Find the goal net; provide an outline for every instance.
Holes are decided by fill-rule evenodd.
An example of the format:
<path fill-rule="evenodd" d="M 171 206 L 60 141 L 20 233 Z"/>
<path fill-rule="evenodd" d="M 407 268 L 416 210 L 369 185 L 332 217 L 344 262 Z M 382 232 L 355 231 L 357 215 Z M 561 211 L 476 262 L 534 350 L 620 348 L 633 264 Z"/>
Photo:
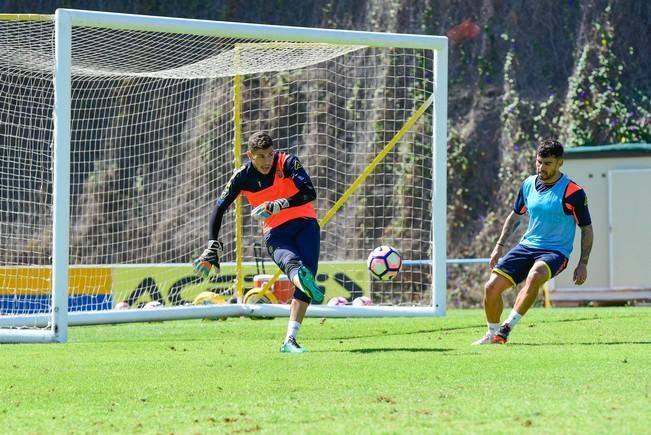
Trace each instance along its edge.
<path fill-rule="evenodd" d="M 240 202 L 225 216 L 220 236 L 225 246 L 221 274 L 204 281 L 194 276 L 189 263 L 206 247 L 209 212 L 236 167 L 245 162 L 246 141 L 252 132 L 267 131 L 274 140 L 276 150 L 296 154 L 313 181 L 318 195 L 315 206 L 322 225 L 320 266 L 317 279 L 326 291 L 324 306 L 311 306 L 308 316 L 433 315 L 445 313 L 445 141 L 447 44 L 445 38 L 240 24 L 65 10 L 58 10 L 56 16 L 0 15 L 0 214 L 0 340 L 65 341 L 68 324 L 155 320 L 226 315 L 282 315 L 288 312 L 282 278 L 271 286 L 271 300 L 245 299 L 249 289 L 262 287 L 277 270 L 265 250 L 259 223 L 250 217 L 250 205 Z M 404 260 L 401 272 L 390 283 L 372 279 L 365 264 L 368 254 L 380 244 L 397 248 Z M 327 306 L 328 299 L 341 296 L 350 303 L 361 295 L 370 298 L 372 306 Z M 208 298 L 214 305 L 193 305 L 196 296 L 208 291 L 219 298 Z M 251 302 L 279 302 L 273 305 Z"/>

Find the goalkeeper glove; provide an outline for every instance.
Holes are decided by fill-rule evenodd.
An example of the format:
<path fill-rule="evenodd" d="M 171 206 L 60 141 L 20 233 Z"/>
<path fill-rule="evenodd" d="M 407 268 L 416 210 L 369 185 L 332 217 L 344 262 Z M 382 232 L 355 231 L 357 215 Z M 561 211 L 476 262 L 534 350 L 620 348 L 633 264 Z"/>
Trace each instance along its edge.
<path fill-rule="evenodd" d="M 266 201 L 261 204 L 252 210 L 252 216 L 257 217 L 255 218 L 265 219 L 281 211 L 281 210 L 289 207 L 289 203 L 287 199 L 283 198 L 272 201 Z"/>
<path fill-rule="evenodd" d="M 216 274 L 220 272 L 219 253 L 223 249 L 223 245 L 220 241 L 214 240 L 209 240 L 208 246 L 198 258 L 193 263 L 193 268 L 196 273 L 204 278 L 208 276 L 211 270 L 214 269 Z"/>

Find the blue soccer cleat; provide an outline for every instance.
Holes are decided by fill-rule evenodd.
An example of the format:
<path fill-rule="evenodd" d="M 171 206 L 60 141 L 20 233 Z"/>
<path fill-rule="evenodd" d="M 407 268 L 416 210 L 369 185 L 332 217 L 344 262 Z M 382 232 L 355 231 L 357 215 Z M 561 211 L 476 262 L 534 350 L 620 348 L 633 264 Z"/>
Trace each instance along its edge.
<path fill-rule="evenodd" d="M 301 290 L 311 298 L 313 302 L 319 304 L 323 302 L 324 298 L 324 294 L 316 283 L 315 279 L 312 273 L 305 267 L 301 266 L 298 271 L 298 275 L 302 288 Z"/>
<path fill-rule="evenodd" d="M 289 337 L 282 345 L 280 349 L 280 352 L 285 353 L 303 353 L 307 351 L 307 350 L 299 345 L 294 337 Z"/>

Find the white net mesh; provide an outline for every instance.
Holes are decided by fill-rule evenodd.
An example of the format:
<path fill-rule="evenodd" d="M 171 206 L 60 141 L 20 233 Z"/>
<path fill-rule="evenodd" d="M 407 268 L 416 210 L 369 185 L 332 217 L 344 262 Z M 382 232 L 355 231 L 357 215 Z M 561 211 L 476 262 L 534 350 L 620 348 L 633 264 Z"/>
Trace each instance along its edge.
<path fill-rule="evenodd" d="M 5 314 L 17 312 L 41 312 L 50 310 L 50 270 L 42 267 L 51 264 L 51 187 L 52 183 L 51 160 L 53 93 L 51 67 L 40 68 L 45 59 L 53 57 L 39 54 L 51 50 L 53 41 L 52 24 L 48 21 L 0 21 L 0 122 L 0 313 Z M 19 62 L 13 62 L 14 55 Z"/>
<path fill-rule="evenodd" d="M 205 247 L 209 211 L 234 169 L 234 101 L 242 102 L 241 132 L 245 142 L 253 131 L 265 130 L 275 139 L 276 149 L 297 154 L 316 186 L 318 215 L 322 217 L 432 93 L 432 51 L 237 39 L 137 31 L 73 28 L 71 142 L 70 311 L 108 309 L 124 299 L 133 307 L 158 298 L 165 306 L 182 304 L 207 287 L 191 275 L 187 264 Z M 53 21 L 0 21 L 0 310 L 3 315 L 49 311 L 52 223 Z M 320 280 L 326 288 L 326 298 L 342 294 L 349 299 L 369 293 L 376 304 L 431 305 L 431 265 L 418 261 L 430 259 L 432 226 L 432 121 L 431 108 L 410 130 L 322 230 Z M 393 245 L 409 261 L 396 281 L 389 283 L 371 282 L 363 262 L 373 248 L 380 245 Z M 243 207 L 244 261 L 254 261 L 253 243 L 262 242 L 260 226 L 249 217 L 250 207 Z M 235 262 L 235 215 L 229 211 L 220 233 L 225 245 L 223 263 Z M 234 272 L 226 267 L 222 276 L 212 278 L 207 288 L 223 294 L 231 286 Z M 236 99 L 233 76 L 241 74 L 241 90 Z M 247 269 L 246 283 L 249 287 L 256 270 Z"/>

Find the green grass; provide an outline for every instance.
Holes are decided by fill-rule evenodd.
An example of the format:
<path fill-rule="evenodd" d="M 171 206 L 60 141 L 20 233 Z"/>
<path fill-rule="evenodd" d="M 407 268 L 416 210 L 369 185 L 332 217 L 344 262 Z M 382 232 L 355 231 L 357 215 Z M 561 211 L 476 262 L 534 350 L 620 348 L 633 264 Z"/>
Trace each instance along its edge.
<path fill-rule="evenodd" d="M 306 319 L 299 341 L 311 351 L 305 354 L 280 354 L 278 350 L 285 331 L 286 319 L 263 320 L 189 321 L 70 328 L 67 345 L 0 345 L 0 426 L 4 433 L 373 433 L 648 433 L 651 402 L 651 308 L 534 309 L 518 324 L 508 345 L 475 347 L 468 344 L 484 332 L 483 313 L 477 310 L 453 310 L 443 319 Z"/>

